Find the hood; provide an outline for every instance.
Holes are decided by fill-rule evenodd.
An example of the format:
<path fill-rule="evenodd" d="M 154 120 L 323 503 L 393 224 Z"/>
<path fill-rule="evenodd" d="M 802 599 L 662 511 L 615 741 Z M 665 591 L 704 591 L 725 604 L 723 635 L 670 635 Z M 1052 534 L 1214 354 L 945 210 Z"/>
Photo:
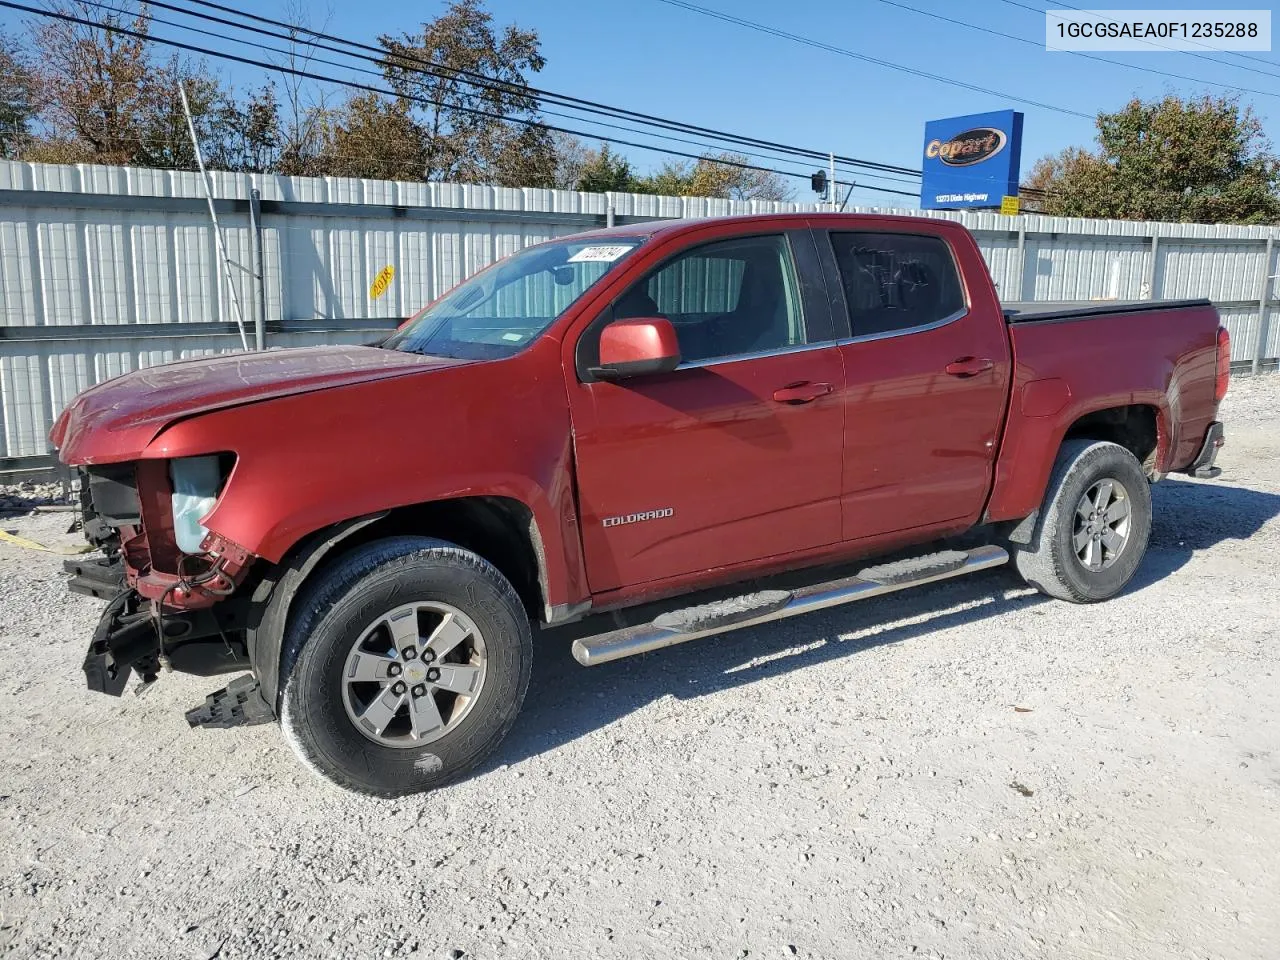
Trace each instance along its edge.
<path fill-rule="evenodd" d="M 50 440 L 63 462 L 77 464 L 117 462 L 136 458 L 163 428 L 176 420 L 233 406 L 336 387 L 406 375 L 471 362 L 360 346 L 323 346 L 226 355 L 182 361 L 130 372 L 84 391 L 66 408 L 51 431 Z"/>

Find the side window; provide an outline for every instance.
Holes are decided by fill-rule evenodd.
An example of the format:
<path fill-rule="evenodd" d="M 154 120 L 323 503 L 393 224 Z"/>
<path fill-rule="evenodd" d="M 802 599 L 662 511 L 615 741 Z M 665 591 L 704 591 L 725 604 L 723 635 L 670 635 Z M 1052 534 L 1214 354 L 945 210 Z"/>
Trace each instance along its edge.
<path fill-rule="evenodd" d="M 614 319 L 659 315 L 670 320 L 675 327 L 684 361 L 698 361 L 773 350 L 806 343 L 806 337 L 799 282 L 786 236 L 776 235 L 738 238 L 697 247 L 680 254 L 633 287 L 614 303 Z"/>
<path fill-rule="evenodd" d="M 856 337 L 904 330 L 940 321 L 964 309 L 965 299 L 956 266 L 948 245 L 939 237 L 891 233 L 834 233 L 830 236 L 850 316 L 852 335 Z"/>

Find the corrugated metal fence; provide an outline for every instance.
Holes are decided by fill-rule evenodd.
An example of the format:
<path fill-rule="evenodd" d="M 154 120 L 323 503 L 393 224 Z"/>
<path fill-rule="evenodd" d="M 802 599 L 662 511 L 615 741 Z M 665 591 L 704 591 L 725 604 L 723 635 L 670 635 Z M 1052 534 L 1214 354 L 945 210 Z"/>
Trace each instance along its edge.
<path fill-rule="evenodd" d="M 0 472 L 44 464 L 48 429 L 66 402 L 91 384 L 133 369 L 186 357 L 241 349 L 229 284 L 219 262 L 203 186 L 198 174 L 116 167 L 39 165 L 0 161 Z M 605 224 L 612 206 L 617 222 L 818 209 L 814 204 L 751 202 L 419 183 L 214 173 L 211 186 L 251 343 L 256 318 L 268 347 L 368 341 L 485 264 L 531 243 Z M 1005 300 L 1067 300 L 1211 297 L 1231 329 L 1236 368 L 1273 369 L 1280 354 L 1280 325 L 1267 322 L 1275 298 L 1277 229 L 968 214 L 934 214 L 959 220 L 974 231 Z M 387 264 L 396 269 L 387 293 L 374 299 L 370 283 Z"/>

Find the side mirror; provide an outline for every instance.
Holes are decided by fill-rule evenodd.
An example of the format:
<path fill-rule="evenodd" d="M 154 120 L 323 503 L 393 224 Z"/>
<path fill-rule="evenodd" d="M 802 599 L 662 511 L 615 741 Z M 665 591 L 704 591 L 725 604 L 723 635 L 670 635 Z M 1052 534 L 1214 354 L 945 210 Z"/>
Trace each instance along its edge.
<path fill-rule="evenodd" d="M 619 380 L 646 374 L 669 372 L 677 367 L 681 359 L 676 332 L 670 321 L 664 318 L 651 317 L 618 320 L 605 327 L 601 334 L 599 345 L 599 365 L 589 369 L 590 374 L 599 380 Z"/>

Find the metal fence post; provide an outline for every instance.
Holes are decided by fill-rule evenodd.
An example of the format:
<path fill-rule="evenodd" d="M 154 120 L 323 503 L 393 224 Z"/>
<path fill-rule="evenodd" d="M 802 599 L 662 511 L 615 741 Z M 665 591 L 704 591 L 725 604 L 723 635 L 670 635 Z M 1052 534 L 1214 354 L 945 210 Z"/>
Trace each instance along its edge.
<path fill-rule="evenodd" d="M 1259 374 L 1269 338 L 1268 305 L 1270 299 L 1271 265 L 1274 247 L 1274 237 L 1267 237 L 1264 256 L 1261 272 L 1258 311 L 1257 341 L 1251 368 L 1251 374 Z"/>
<path fill-rule="evenodd" d="M 1024 299 L 1025 287 L 1025 269 L 1026 265 L 1025 254 L 1025 242 L 1026 234 L 1025 223 L 1019 218 L 1017 237 L 1016 260 L 1017 279 L 1016 290 L 1016 295 L 1010 299 L 1020 301 Z"/>
<path fill-rule="evenodd" d="M 1146 287 L 1146 296 L 1142 299 L 1156 299 L 1155 283 L 1159 250 L 1159 235 L 1153 234 L 1150 239 L 1149 256 L 1144 283 Z"/>
<path fill-rule="evenodd" d="M 264 251 L 261 211 L 261 191 L 255 187 L 250 193 L 251 254 L 253 267 L 255 298 L 254 324 L 255 340 L 255 349 L 260 350 L 265 349 L 266 296 L 265 288 Z"/>

